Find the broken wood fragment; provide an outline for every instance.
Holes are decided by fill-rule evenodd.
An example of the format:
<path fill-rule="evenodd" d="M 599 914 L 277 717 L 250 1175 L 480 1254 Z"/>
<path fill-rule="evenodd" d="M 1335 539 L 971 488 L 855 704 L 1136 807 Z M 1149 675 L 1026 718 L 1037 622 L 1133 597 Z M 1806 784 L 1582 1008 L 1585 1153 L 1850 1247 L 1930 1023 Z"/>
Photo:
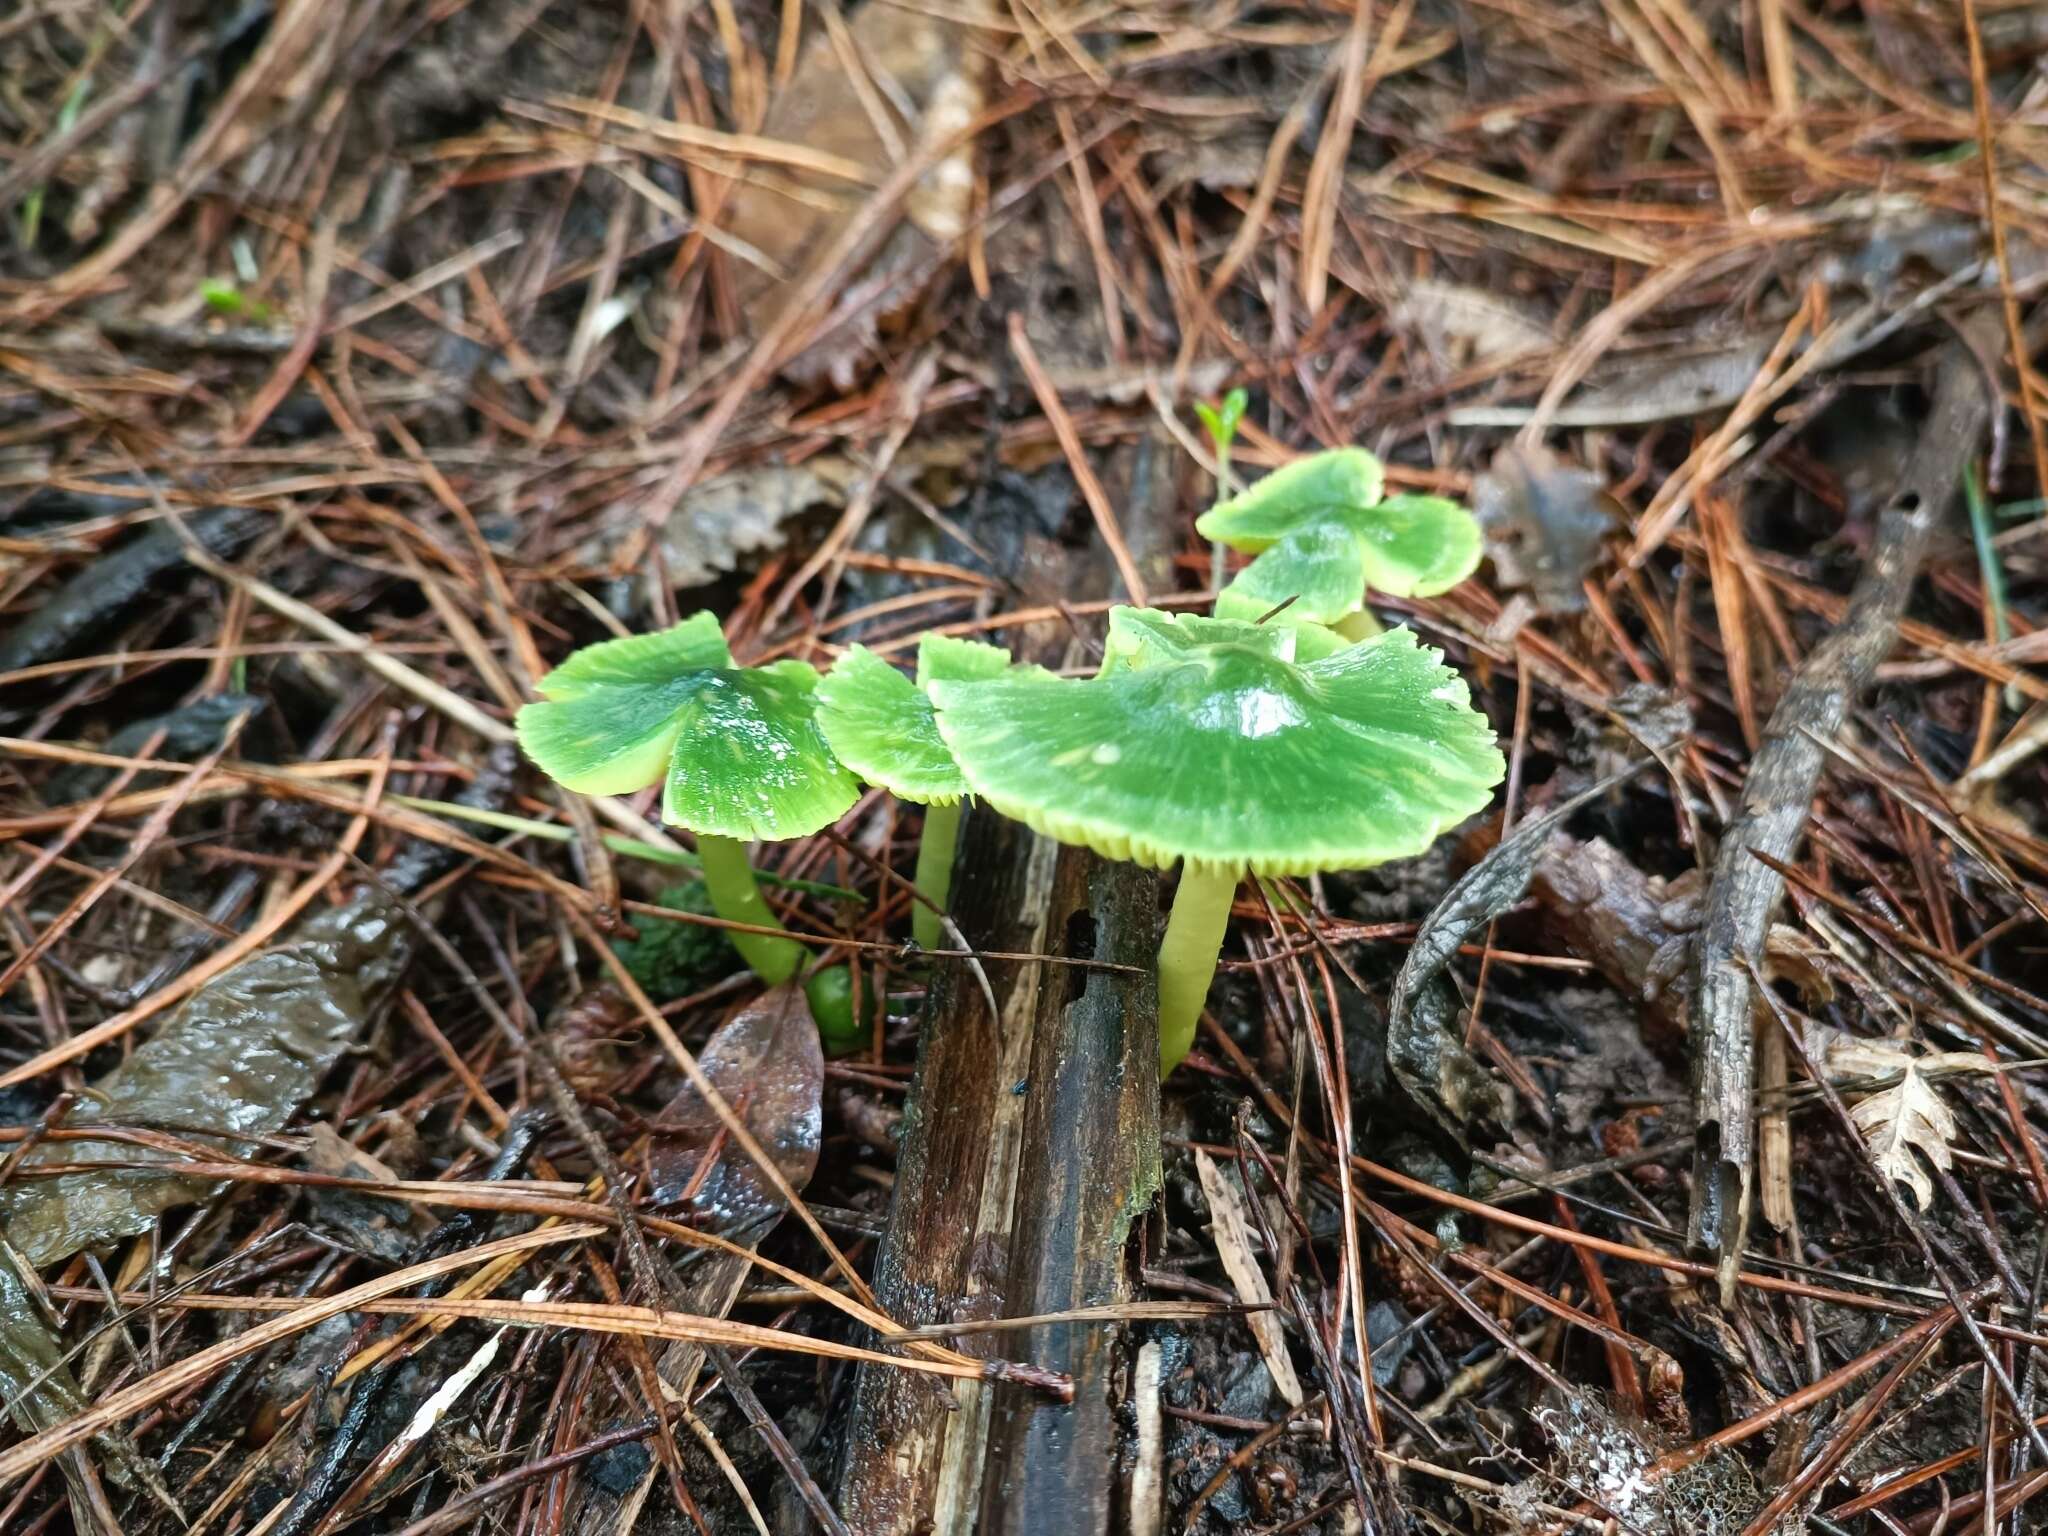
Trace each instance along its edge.
<path fill-rule="evenodd" d="M 1941 518 L 1959 492 L 1963 473 L 1991 418 L 1983 371 L 1964 341 L 1940 349 L 1933 402 L 1896 492 L 1878 514 L 1870 559 L 1853 589 L 1846 617 L 1808 656 L 1789 681 L 1754 756 L 1735 818 L 1724 833 L 1705 902 L 1688 1011 L 1696 1127 L 1689 1243 L 1716 1261 L 1723 1304 L 1731 1303 L 1748 1221 L 1754 1141 L 1753 975 L 1761 973 L 1770 919 L 1782 894 L 1784 879 L 1754 855 L 1790 861 L 1802 839 L 1824 757 L 1823 743 L 1836 736 L 1895 642 L 1900 616 Z"/>

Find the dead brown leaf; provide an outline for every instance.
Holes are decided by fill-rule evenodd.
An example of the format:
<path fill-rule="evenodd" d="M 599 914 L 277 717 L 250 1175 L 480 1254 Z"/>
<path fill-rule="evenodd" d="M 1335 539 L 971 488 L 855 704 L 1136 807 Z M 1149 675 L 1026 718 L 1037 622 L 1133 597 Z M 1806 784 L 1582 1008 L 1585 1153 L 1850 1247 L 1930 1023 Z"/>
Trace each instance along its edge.
<path fill-rule="evenodd" d="M 785 984 L 743 1008 L 715 1032 L 697 1058 L 704 1073 L 794 1189 L 805 1187 L 816 1167 L 822 1124 L 823 1061 L 817 1031 L 801 988 Z M 723 1229 L 748 1224 L 781 1210 L 781 1200 L 749 1159 L 735 1155 L 716 1112 L 694 1086 L 686 1085 L 655 1119 L 657 1139 L 649 1156 L 651 1191 L 660 1205 L 682 1204 L 693 1216 L 710 1219 Z"/>
<path fill-rule="evenodd" d="M 1892 1080 L 1854 1103 L 1849 1113 L 1884 1176 L 1907 1184 L 1921 1210 L 1931 1207 L 1933 1182 L 1913 1151 L 1944 1172 L 1953 1165 L 1950 1145 L 1958 1129 L 1954 1114 L 1933 1084 L 1936 1076 L 1989 1071 L 1989 1062 L 1978 1052 L 1920 1053 L 1903 1040 L 1863 1039 L 1818 1024 L 1810 1026 L 1805 1044 L 1808 1056 L 1832 1078 Z"/>
<path fill-rule="evenodd" d="M 1615 521 L 1614 505 L 1597 474 L 1564 461 L 1547 449 L 1510 443 L 1499 449 L 1489 469 L 1474 482 L 1474 510 L 1486 533 L 1488 550 L 1502 588 L 1525 588 L 1546 613 L 1578 612 L 1586 606 L 1582 583 L 1601 555 L 1601 541 Z"/>
<path fill-rule="evenodd" d="M 981 61 L 965 25 L 916 10 L 869 2 L 847 24 L 832 20 L 807 46 L 795 73 L 770 106 L 762 137 L 813 147 L 862 169 L 877 184 L 905 157 L 951 138 L 970 124 L 986 104 Z M 931 257 L 962 235 L 969 221 L 974 179 L 972 147 L 969 143 L 941 159 L 912 189 L 898 222 L 866 269 L 863 279 L 881 289 L 861 317 L 785 363 L 783 372 L 806 383 L 831 379 L 846 389 L 888 314 L 910 300 Z M 829 245 L 860 209 L 868 190 L 843 179 L 795 169 L 751 178 L 736 187 L 719 221 L 723 229 L 766 255 L 780 271 L 743 268 L 736 283 L 746 316 L 757 336 L 774 324 L 814 253 Z"/>

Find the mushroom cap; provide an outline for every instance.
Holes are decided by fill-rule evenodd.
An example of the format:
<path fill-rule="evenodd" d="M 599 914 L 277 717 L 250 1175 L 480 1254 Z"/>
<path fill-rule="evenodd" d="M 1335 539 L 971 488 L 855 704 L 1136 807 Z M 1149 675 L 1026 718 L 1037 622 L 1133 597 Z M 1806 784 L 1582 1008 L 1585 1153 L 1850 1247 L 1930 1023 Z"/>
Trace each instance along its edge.
<path fill-rule="evenodd" d="M 1156 609 L 1118 606 L 1111 609 L 1098 678 L 1127 671 L 1142 670 L 1198 656 L 1216 645 L 1238 645 L 1285 662 L 1297 656 L 1296 638 L 1285 629 L 1192 614 L 1176 614 Z"/>
<path fill-rule="evenodd" d="M 1197 518 L 1198 532 L 1258 557 L 1230 585 L 1264 610 L 1292 596 L 1297 618 L 1328 625 L 1361 608 L 1367 588 L 1398 597 L 1432 596 L 1469 577 L 1482 552 L 1482 534 L 1470 511 L 1443 497 L 1407 495 L 1383 499 L 1379 461 L 1360 449 L 1344 449 L 1296 460 Z"/>
<path fill-rule="evenodd" d="M 1043 676 L 932 684 L 939 729 L 973 792 L 1002 812 L 1052 837 L 1157 868 L 1184 857 L 1191 866 L 1279 875 L 1364 867 L 1420 853 L 1445 829 L 1484 807 L 1506 769 L 1491 728 L 1471 704 L 1465 682 L 1401 628 L 1311 662 L 1296 662 L 1293 629 L 1119 608 L 1113 611 L 1103 672 L 1088 681 Z"/>
<path fill-rule="evenodd" d="M 669 630 L 602 642 L 577 651 L 535 685 L 543 700 L 522 706 L 515 723 L 523 750 L 554 780 L 572 791 L 593 795 L 631 793 L 665 778 L 664 818 L 694 831 L 746 840 L 800 837 L 827 825 L 854 804 L 858 785 L 831 753 L 813 718 L 817 672 L 794 659 L 750 668 L 735 667 L 715 616 L 702 611 Z"/>
<path fill-rule="evenodd" d="M 1288 616 L 1291 622 L 1333 624 L 1364 607 L 1368 574 L 1359 536 L 1352 528 L 1334 518 L 1294 529 L 1262 552 L 1225 587 L 1233 600 L 1228 612 L 1256 619 L 1286 601 L 1290 605 L 1274 617 Z M 1227 612 L 1219 602 L 1217 613 Z"/>
<path fill-rule="evenodd" d="M 955 805 L 969 790 L 939 732 L 925 686 L 935 679 L 968 681 L 999 676 L 1011 666 L 1010 653 L 997 646 L 928 634 L 920 640 L 916 683 L 866 647 L 851 645 L 817 687 L 817 724 L 840 762 L 869 783 L 881 785 L 903 800 L 930 805 Z"/>
<path fill-rule="evenodd" d="M 1258 553 L 1300 525 L 1332 513 L 1368 507 L 1380 501 L 1384 490 L 1384 471 L 1378 458 L 1364 449 L 1350 447 L 1304 455 L 1267 474 L 1234 497 L 1219 502 L 1196 521 L 1201 535 L 1247 553 Z"/>
<path fill-rule="evenodd" d="M 1299 612 L 1300 602 L 1281 605 L 1241 591 L 1234 582 L 1217 595 L 1213 610 L 1216 617 L 1251 623 L 1270 629 L 1287 628 L 1295 633 L 1295 660 L 1303 662 L 1318 660 L 1354 642 L 1320 621 Z M 1362 604 L 1345 612 L 1352 613 L 1362 610 Z"/>

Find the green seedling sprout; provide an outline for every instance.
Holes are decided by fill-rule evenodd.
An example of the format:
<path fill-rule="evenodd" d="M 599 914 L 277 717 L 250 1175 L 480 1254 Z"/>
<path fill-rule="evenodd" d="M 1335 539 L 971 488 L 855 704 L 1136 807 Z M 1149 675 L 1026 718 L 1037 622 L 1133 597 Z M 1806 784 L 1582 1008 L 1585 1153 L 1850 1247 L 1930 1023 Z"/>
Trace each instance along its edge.
<path fill-rule="evenodd" d="M 1103 669 L 1091 680 L 1026 675 L 931 684 L 939 731 L 972 791 L 1000 811 L 1051 837 L 1158 869 L 1182 862 L 1181 877 L 1158 959 L 1162 1075 L 1177 1065 L 1191 1048 L 1239 883 L 1245 873 L 1273 876 L 1362 868 L 1422 853 L 1442 831 L 1484 807 L 1506 771 L 1493 731 L 1471 704 L 1465 682 L 1402 628 L 1303 662 L 1295 629 L 1121 607 L 1112 611 Z"/>
<path fill-rule="evenodd" d="M 1217 405 L 1196 401 L 1193 408 L 1210 438 L 1215 464 L 1216 500 L 1219 505 L 1230 496 L 1230 462 L 1233 443 L 1248 402 L 1247 392 L 1239 386 L 1229 391 Z M 1218 539 L 1212 543 L 1211 590 L 1220 592 L 1224 586 L 1227 545 Z"/>
<path fill-rule="evenodd" d="M 1301 653 L 1305 659 L 1377 633 L 1380 627 L 1364 605 L 1368 589 L 1396 597 L 1432 596 L 1455 586 L 1477 568 L 1483 537 L 1473 514 L 1451 499 L 1420 495 L 1385 497 L 1383 469 L 1374 455 L 1355 447 L 1308 455 L 1265 476 L 1239 495 L 1220 502 L 1196 521 L 1201 535 L 1257 557 L 1217 597 L 1215 616 L 1252 622 L 1289 603 L 1271 622 L 1301 629 Z"/>
<path fill-rule="evenodd" d="M 245 319 L 256 324 L 267 324 L 272 316 L 267 305 L 249 299 L 234 282 L 225 279 L 209 278 L 202 281 L 199 295 L 209 309 L 227 319 Z"/>
<path fill-rule="evenodd" d="M 854 803 L 858 785 L 827 746 L 813 718 L 818 674 L 806 663 L 789 659 L 760 667 L 735 666 L 715 616 L 702 611 L 667 631 L 601 642 L 577 651 L 536 685 L 543 701 L 524 705 L 515 721 L 521 746 L 538 766 L 565 789 L 592 795 L 630 793 L 662 782 L 664 819 L 694 832 L 705 886 L 715 913 L 729 922 L 779 929 L 783 926 L 762 896 L 746 851 L 749 841 L 800 838 L 832 823 Z M 860 1027 L 843 966 L 814 975 L 806 988 L 820 1032 L 830 1044 L 845 1044 Z M 789 981 L 803 966 L 807 949 L 794 938 L 732 929 L 728 936 L 746 963 L 770 986 Z"/>
<path fill-rule="evenodd" d="M 922 899 L 913 908 L 913 936 L 923 949 L 941 948 L 962 804 L 970 790 L 939 733 L 927 689 L 935 680 L 974 681 L 996 677 L 1012 669 L 1010 653 L 998 647 L 929 633 L 920 639 L 915 682 L 863 646 L 851 646 L 817 687 L 817 724 L 840 761 L 865 781 L 885 787 L 898 798 L 927 807 L 915 872 L 915 886 Z"/>

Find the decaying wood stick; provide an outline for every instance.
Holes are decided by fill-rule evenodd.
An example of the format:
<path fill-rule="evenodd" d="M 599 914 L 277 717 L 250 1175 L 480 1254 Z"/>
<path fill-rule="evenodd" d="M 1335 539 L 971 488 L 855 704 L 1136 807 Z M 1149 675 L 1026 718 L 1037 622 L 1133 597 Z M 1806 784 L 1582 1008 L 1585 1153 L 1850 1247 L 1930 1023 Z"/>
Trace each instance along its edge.
<path fill-rule="evenodd" d="M 1770 918 L 1782 895 L 1783 879 L 1753 854 L 1791 861 L 1807 823 L 1824 756 L 1822 742 L 1834 738 L 1895 642 L 1900 616 L 1940 519 L 1958 493 L 1965 466 L 1982 438 L 1993 408 L 1982 368 L 1965 339 L 1957 339 L 1938 354 L 1933 404 L 1895 494 L 1880 511 L 1868 564 L 1858 579 L 1843 621 L 1794 672 L 1754 756 L 1739 807 L 1720 844 L 1697 942 L 1689 1016 L 1696 1131 L 1689 1241 L 1716 1260 L 1724 1305 L 1730 1301 L 1747 1225 L 1753 1144 L 1753 973 L 1761 973 Z"/>
<path fill-rule="evenodd" d="M 1126 1245 L 1131 1225 L 1150 1206 L 1160 1184 L 1157 1000 L 1151 975 L 1089 970 L 1083 983 L 1041 985 L 1027 1088 L 1017 1197 L 1004 1302 L 1010 1316 L 1054 1313 L 1127 1300 Z M 999 1385 L 989 1426 L 979 1529 L 983 1536 L 1107 1536 L 1114 1528 L 1122 1476 L 1110 1451 L 1119 1439 L 1113 1393 L 1123 1357 L 1117 1330 L 1084 1323 L 1046 1323 L 1028 1330 L 1021 1350 L 1073 1378 L 1074 1400 L 1051 1405 Z M 1157 948 L 1158 884 L 1151 872 L 1063 847 L 1054 881 L 1050 912 L 1063 949 L 1100 960 L 1142 964 Z"/>
<path fill-rule="evenodd" d="M 1157 1184 L 1157 1069 L 1143 1054 L 1157 1049 L 1153 1017 L 1125 1017 L 1140 980 L 1149 1010 L 1157 918 L 1157 881 L 1127 868 L 1121 917 L 1085 922 L 1092 859 L 979 809 L 969 811 L 955 868 L 952 911 L 974 949 L 1100 958 L 1114 948 L 1134 969 L 1102 973 L 990 960 L 991 999 L 965 966 L 940 967 L 927 998 L 888 1227 L 875 1264 L 875 1292 L 884 1311 L 912 1326 L 1051 1312 L 1116 1296 L 1127 1211 Z M 954 1536 L 985 1529 L 983 1485 L 990 1463 L 1041 1485 L 1043 1528 L 1090 1535 L 1111 1529 L 1107 1375 L 1115 1332 L 1100 1325 L 1044 1325 L 1027 1335 L 1028 1347 L 1076 1360 L 1078 1407 L 1046 1417 L 987 1383 L 961 1383 L 947 1395 L 892 1368 L 857 1369 L 838 1496 L 842 1517 L 863 1536 Z M 1103 457 L 1100 466 L 1146 588 L 1170 586 L 1165 556 L 1180 528 L 1170 448 L 1156 435 Z M 1108 589 L 1113 562 L 1100 538 L 1084 553 L 1035 537 L 1023 543 L 1013 575 L 1022 588 L 1082 598 Z M 1067 631 L 1049 626 L 1019 656 L 1055 665 L 1083 659 Z M 1047 1431 L 1084 1424 L 1078 1436 Z"/>

